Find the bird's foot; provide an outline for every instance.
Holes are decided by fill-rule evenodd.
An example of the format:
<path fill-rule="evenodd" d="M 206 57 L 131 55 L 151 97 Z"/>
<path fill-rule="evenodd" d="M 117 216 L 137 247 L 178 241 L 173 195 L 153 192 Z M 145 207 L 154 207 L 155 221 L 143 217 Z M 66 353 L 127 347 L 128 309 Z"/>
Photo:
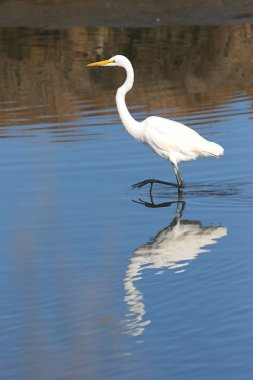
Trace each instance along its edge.
<path fill-rule="evenodd" d="M 172 186 L 178 188 L 180 188 L 178 184 L 171 183 L 164 181 L 162 181 L 154 179 L 147 179 L 149 180 L 145 180 L 132 185 L 131 187 L 134 188 L 140 188 L 145 185 L 149 184 L 153 185 L 155 183 L 163 184 L 165 185 Z"/>
<path fill-rule="evenodd" d="M 149 180 L 144 180 L 140 182 L 136 183 L 131 186 L 133 188 L 140 188 L 145 185 L 150 184 L 152 184 L 156 181 L 153 179 L 147 179 Z"/>

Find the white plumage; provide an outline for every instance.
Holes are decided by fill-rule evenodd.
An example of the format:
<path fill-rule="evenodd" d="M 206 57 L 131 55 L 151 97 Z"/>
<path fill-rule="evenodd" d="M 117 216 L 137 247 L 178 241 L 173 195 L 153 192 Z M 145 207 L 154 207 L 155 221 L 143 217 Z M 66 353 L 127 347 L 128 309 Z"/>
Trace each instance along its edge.
<path fill-rule="evenodd" d="M 132 88 L 134 81 L 134 72 L 131 62 L 125 57 L 121 55 L 116 55 L 108 60 L 92 63 L 86 66 L 122 66 L 126 71 L 126 79 L 123 85 L 117 90 L 116 99 L 117 108 L 122 122 L 128 132 L 132 137 L 141 142 L 150 146 L 153 151 L 163 158 L 171 162 L 173 166 L 178 184 L 173 184 L 168 182 L 152 179 L 146 180 L 133 185 L 133 187 L 140 187 L 150 182 L 152 188 L 153 183 L 160 183 L 175 186 L 181 190 L 185 185 L 181 174 L 178 167 L 178 163 L 184 161 L 189 161 L 194 160 L 199 157 L 207 157 L 211 156 L 218 157 L 224 154 L 224 149 L 218 144 L 209 141 L 200 136 L 197 132 L 181 123 L 160 117 L 152 116 L 141 122 L 137 122 L 131 115 L 126 107 L 125 98 L 126 93 Z"/>
<path fill-rule="evenodd" d="M 170 161 L 175 164 L 176 164 L 182 161 L 187 161 L 194 160 L 200 156 L 208 157 L 209 156 L 215 156 L 217 157 L 223 154 L 223 148 L 218 144 L 208 141 L 202 137 L 194 130 L 178 122 L 162 118 L 162 117 L 151 116 L 144 120 L 145 126 L 144 130 L 145 138 L 145 143 L 149 145 L 156 153 L 165 159 Z"/>

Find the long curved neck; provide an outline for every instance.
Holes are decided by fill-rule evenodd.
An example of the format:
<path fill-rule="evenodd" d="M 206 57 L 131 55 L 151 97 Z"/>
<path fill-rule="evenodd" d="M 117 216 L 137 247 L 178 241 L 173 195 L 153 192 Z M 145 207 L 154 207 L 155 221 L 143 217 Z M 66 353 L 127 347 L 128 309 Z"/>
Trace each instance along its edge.
<path fill-rule="evenodd" d="M 124 66 L 127 75 L 124 84 L 119 88 L 118 89 L 116 95 L 116 103 L 120 118 L 121 118 L 122 123 L 130 135 L 139 140 L 141 140 L 141 126 L 139 122 L 134 119 L 128 110 L 126 105 L 125 98 L 126 95 L 129 90 L 133 87 L 134 79 L 134 73 L 133 68 L 130 62 L 128 64 Z"/>

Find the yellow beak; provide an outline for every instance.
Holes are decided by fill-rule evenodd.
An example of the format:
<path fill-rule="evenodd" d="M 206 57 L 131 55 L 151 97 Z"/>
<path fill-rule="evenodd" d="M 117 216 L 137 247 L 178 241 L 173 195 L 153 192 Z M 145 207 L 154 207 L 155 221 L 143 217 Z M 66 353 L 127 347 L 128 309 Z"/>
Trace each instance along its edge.
<path fill-rule="evenodd" d="M 110 59 L 106 60 L 104 60 L 88 64 L 85 66 L 89 67 L 104 66 L 108 64 L 114 62 Z"/>

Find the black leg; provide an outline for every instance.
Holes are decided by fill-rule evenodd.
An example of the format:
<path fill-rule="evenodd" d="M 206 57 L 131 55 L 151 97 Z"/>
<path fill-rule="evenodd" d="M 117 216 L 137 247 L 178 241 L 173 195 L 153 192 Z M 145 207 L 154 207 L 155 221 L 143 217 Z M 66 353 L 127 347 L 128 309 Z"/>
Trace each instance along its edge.
<path fill-rule="evenodd" d="M 164 184 L 167 185 L 172 186 L 178 188 L 179 188 L 179 185 L 177 184 L 172 183 L 164 181 L 162 181 L 154 179 L 147 179 L 149 180 L 145 180 L 132 185 L 132 188 L 139 188 L 147 184 L 151 184 L 151 190 L 152 192 L 152 187 L 154 183 Z"/>
<path fill-rule="evenodd" d="M 178 194 L 180 195 L 182 192 L 182 190 L 185 186 L 185 184 L 181 174 L 177 165 L 175 164 L 173 164 L 173 166 L 177 181 L 177 184 L 172 183 L 155 179 L 150 179 L 139 182 L 132 185 L 132 188 L 140 188 L 145 185 L 150 184 L 150 195 L 152 192 L 154 182 L 155 183 L 162 184 L 175 187 L 178 188 Z"/>
<path fill-rule="evenodd" d="M 186 187 L 185 186 L 185 184 L 179 169 L 177 165 L 175 164 L 173 164 L 173 166 L 176 177 L 178 185 L 178 188 L 182 190 L 182 188 Z"/>

